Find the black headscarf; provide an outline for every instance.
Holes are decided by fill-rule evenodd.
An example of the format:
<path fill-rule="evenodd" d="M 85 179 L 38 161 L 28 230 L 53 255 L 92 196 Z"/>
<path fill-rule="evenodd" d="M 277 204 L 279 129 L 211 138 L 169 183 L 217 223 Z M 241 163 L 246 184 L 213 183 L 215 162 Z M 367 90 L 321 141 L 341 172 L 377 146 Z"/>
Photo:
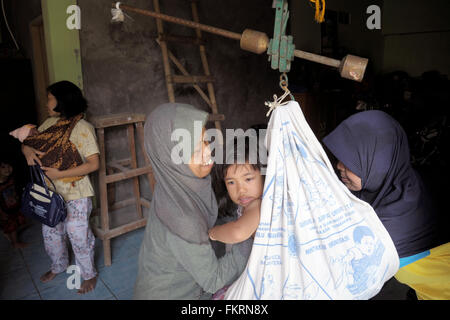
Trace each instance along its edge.
<path fill-rule="evenodd" d="M 361 199 L 367 202 L 372 206 L 389 233 L 401 258 L 425 251 L 435 246 L 437 233 L 436 231 L 435 216 L 431 203 L 420 177 L 410 164 L 410 153 L 406 134 L 398 122 L 386 113 L 376 110 L 372 110 L 355 114 L 342 122 L 336 129 L 323 139 L 324 143 L 333 154 L 339 160 L 362 180 L 362 190 L 354 193 Z"/>

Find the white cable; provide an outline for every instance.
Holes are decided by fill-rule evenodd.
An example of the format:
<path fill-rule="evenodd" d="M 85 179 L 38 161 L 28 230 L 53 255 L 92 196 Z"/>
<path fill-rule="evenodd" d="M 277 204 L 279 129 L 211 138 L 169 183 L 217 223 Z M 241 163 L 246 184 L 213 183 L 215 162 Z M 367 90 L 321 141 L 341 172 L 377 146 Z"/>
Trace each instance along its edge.
<path fill-rule="evenodd" d="M 124 20 L 124 14 L 122 10 L 120 8 L 120 2 L 117 2 L 116 4 L 116 8 L 112 8 L 111 10 L 112 18 L 112 22 L 123 22 Z"/>
<path fill-rule="evenodd" d="M 120 9 L 120 3 L 122 2 L 116 2 L 116 7 L 111 9 L 112 18 L 111 22 L 123 22 L 126 16 L 132 20 L 134 21 L 134 19 L 123 11 L 124 10 Z"/>
<path fill-rule="evenodd" d="M 7 28 L 14 42 L 17 49 L 18 50 L 20 50 L 15 38 L 8 24 L 8 22 L 6 16 L 4 7 L 4 3 L 3 0 L 1 0 L 1 3 L 3 15 L 5 22 Z"/>

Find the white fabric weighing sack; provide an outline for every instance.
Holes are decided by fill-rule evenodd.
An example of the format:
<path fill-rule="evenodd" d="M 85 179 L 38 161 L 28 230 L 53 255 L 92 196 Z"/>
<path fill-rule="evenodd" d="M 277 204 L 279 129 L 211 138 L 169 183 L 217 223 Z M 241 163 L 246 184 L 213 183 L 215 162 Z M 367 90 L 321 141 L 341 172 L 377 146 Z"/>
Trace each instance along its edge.
<path fill-rule="evenodd" d="M 371 206 L 353 195 L 338 178 L 324 150 L 307 123 L 298 103 L 293 100 L 284 105 L 277 107 L 270 118 L 265 142 L 269 154 L 260 217 L 260 223 L 256 232 L 251 254 L 245 270 L 239 278 L 230 286 L 225 295 L 225 299 L 238 300 L 249 299 L 297 299 L 338 300 L 368 299 L 376 295 L 387 280 L 394 276 L 399 268 L 399 257 L 392 240 Z"/>

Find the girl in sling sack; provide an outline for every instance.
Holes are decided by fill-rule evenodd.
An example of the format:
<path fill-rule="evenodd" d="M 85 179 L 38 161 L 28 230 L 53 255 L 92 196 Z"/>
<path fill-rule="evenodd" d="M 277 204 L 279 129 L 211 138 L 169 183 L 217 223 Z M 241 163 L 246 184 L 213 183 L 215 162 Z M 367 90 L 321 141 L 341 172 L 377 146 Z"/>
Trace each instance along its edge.
<path fill-rule="evenodd" d="M 46 252 L 50 256 L 52 263 L 50 270 L 41 276 L 40 280 L 45 283 L 55 278 L 57 274 L 65 271 L 69 265 L 68 251 L 65 240 L 68 235 L 75 255 L 77 265 L 81 271 L 81 275 L 84 279 L 78 293 L 83 294 L 94 289 L 96 284 L 97 272 L 94 265 L 94 252 L 95 238 L 89 226 L 89 216 L 92 209 L 91 197 L 95 195 L 88 174 L 99 169 L 99 151 L 93 126 L 83 118 L 87 107 L 87 103 L 80 89 L 70 81 L 61 81 L 48 86 L 47 108 L 50 116 L 38 129 L 39 134 L 29 135 L 23 142 L 22 151 L 29 165 L 39 164 L 49 178 L 53 180 L 57 192 L 62 195 L 67 205 L 67 218 L 53 228 L 43 225 L 43 235 Z"/>

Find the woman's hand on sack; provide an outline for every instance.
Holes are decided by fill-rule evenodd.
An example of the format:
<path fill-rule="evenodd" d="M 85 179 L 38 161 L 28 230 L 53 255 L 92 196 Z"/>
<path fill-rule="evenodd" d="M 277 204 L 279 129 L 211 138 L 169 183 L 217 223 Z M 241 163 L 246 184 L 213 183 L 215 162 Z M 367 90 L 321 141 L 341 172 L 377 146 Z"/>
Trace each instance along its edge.
<path fill-rule="evenodd" d="M 63 172 L 56 168 L 48 167 L 43 167 L 42 165 L 41 169 L 44 171 L 48 178 L 49 178 L 52 180 L 63 178 Z"/>
<path fill-rule="evenodd" d="M 24 145 L 22 145 L 22 152 L 24 155 L 26 159 L 28 165 L 32 166 L 33 165 L 40 164 L 38 165 L 42 166 L 42 164 L 39 157 L 40 156 L 44 155 L 46 153 L 37 150 L 31 147 Z"/>

